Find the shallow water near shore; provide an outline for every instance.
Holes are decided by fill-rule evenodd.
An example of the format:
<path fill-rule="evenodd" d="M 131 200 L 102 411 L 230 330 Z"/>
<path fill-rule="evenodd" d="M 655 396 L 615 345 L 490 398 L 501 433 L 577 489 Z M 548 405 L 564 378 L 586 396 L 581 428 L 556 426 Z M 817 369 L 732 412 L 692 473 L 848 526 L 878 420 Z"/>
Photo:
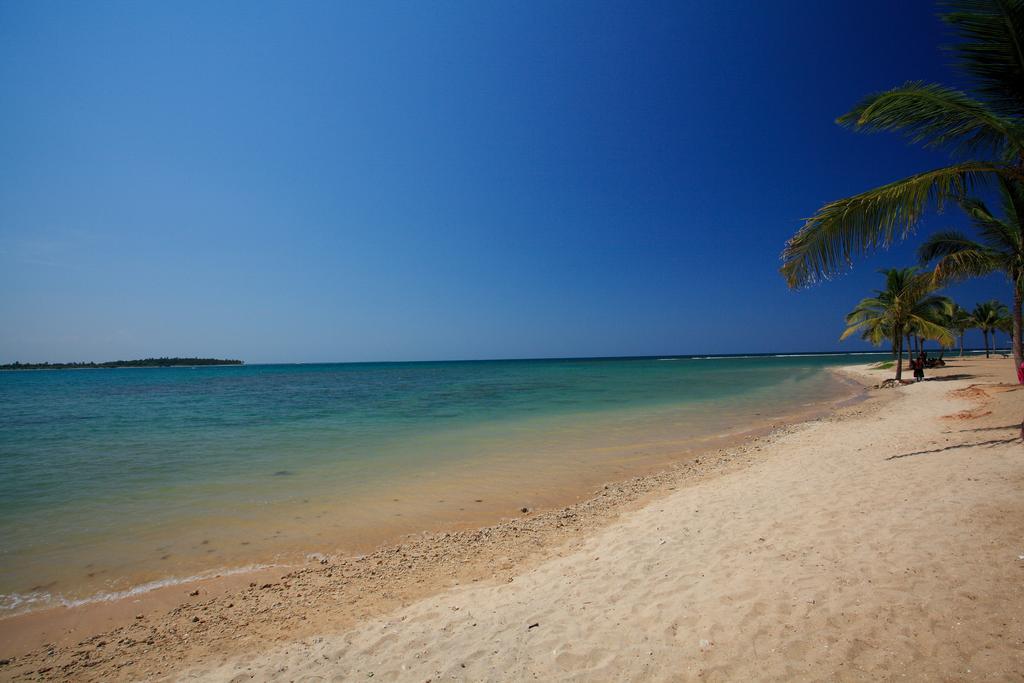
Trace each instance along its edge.
<path fill-rule="evenodd" d="M 849 395 L 852 389 L 824 370 L 830 366 L 869 361 L 873 356 L 844 355 L 242 366 L 238 367 L 22 372 L 0 374 L 0 562 L 0 614 L 119 595 L 193 577 L 269 563 L 298 561 L 308 552 L 363 552 L 386 540 L 424 530 L 484 524 L 527 508 L 561 505 L 582 496 L 603 481 L 638 474 L 786 418 L 805 414 Z"/>

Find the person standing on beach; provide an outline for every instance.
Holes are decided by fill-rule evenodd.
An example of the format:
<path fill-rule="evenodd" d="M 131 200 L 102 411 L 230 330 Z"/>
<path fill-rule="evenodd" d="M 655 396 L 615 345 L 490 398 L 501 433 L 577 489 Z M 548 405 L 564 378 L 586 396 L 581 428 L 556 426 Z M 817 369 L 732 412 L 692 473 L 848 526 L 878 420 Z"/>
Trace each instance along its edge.
<path fill-rule="evenodd" d="M 921 353 L 916 360 L 911 361 L 915 382 L 921 382 L 924 378 L 924 364 L 925 362 L 923 353 Z"/>

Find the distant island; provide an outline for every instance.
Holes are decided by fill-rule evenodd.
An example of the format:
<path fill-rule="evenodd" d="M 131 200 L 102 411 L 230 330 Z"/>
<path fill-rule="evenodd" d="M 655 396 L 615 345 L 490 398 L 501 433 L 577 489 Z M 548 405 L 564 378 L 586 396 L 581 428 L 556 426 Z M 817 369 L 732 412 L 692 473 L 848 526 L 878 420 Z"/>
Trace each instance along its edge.
<path fill-rule="evenodd" d="M 219 365 L 242 365 L 244 361 L 231 359 L 201 358 L 164 358 L 150 358 L 134 360 L 121 360 L 98 363 L 92 362 L 58 363 L 23 363 L 17 362 L 0 365 L 0 370 L 44 370 L 77 369 L 139 368 L 154 367 L 208 366 Z"/>

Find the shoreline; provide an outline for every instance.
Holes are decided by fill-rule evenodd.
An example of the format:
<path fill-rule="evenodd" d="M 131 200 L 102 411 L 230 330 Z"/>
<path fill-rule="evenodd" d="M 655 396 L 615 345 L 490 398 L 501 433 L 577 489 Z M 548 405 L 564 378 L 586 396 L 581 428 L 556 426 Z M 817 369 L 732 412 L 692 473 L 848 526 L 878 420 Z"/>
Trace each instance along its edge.
<path fill-rule="evenodd" d="M 683 476 L 707 477 L 724 452 L 744 448 L 759 440 L 826 416 L 851 404 L 869 400 L 864 384 L 833 367 L 822 371 L 838 378 L 845 387 L 840 395 L 737 432 L 715 436 L 716 443 L 639 468 L 630 477 L 609 480 L 592 492 L 573 491 L 563 498 L 565 505 L 533 511 L 518 517 L 495 512 L 485 524 L 466 522 L 387 538 L 360 554 L 325 554 L 323 549 L 304 553 L 311 560 L 304 563 L 273 563 L 250 572 L 230 568 L 212 569 L 197 577 L 167 577 L 165 585 L 139 593 L 135 587 L 114 593 L 115 599 L 109 600 L 101 594 L 65 605 L 49 605 L 0 617 L 0 659 L 12 659 L 34 648 L 66 647 L 105 632 L 138 624 L 137 615 L 189 607 L 199 603 L 195 598 L 216 599 L 250 587 L 251 582 L 261 586 L 295 572 L 300 573 L 326 559 L 332 564 L 358 563 L 381 556 L 387 558 L 411 542 L 450 546 L 449 542 L 479 544 L 482 535 L 491 536 L 503 532 L 515 535 L 522 533 L 545 534 L 542 544 L 545 553 L 576 538 L 581 532 L 603 526 L 647 499 L 674 489 L 665 483 Z M 567 512 L 587 517 L 583 525 L 566 525 L 560 516 Z M 488 573 L 477 567 L 464 574 L 464 581 L 483 581 Z M 408 595 L 426 595 L 448 587 L 437 583 L 428 591 L 417 590 Z M 529 561 L 542 559 L 529 552 Z M 524 531 L 521 523 L 526 522 L 530 531 Z M 486 565 L 487 557 L 475 558 Z M 0 680 L 6 675 L 0 667 Z"/>
<path fill-rule="evenodd" d="M 776 425 L 798 423 L 826 414 L 832 409 L 863 397 L 863 387 L 842 374 L 823 368 L 824 374 L 838 380 L 820 387 L 824 395 L 812 404 L 793 403 L 783 410 L 761 409 L 721 432 L 696 433 L 672 423 L 670 407 L 661 406 L 640 412 L 636 415 L 658 415 L 642 433 L 633 435 L 643 441 L 602 442 L 599 436 L 580 444 L 575 459 L 591 451 L 600 458 L 593 471 L 582 473 L 578 480 L 568 480 L 563 471 L 553 472 L 542 488 L 530 489 L 528 476 L 521 482 L 504 474 L 504 480 L 522 493 L 495 492 L 490 485 L 474 489 L 467 473 L 433 472 L 430 480 L 416 482 L 417 492 L 410 491 L 408 483 L 397 489 L 366 490 L 356 500 L 278 511 L 284 516 L 266 521 L 281 530 L 295 525 L 290 514 L 301 514 L 303 538 L 271 545 L 255 542 L 249 553 L 237 550 L 222 563 L 182 564 L 177 572 L 158 563 L 143 566 L 144 573 L 127 574 L 115 584 L 84 591 L 74 585 L 8 592 L 12 609 L 0 617 L 0 636 L 6 620 L 40 612 L 80 611 L 124 599 L 139 601 L 139 609 L 146 610 L 149 602 L 164 605 L 163 594 L 156 602 L 148 599 L 150 593 L 170 594 L 184 586 L 219 592 L 218 583 L 236 584 L 247 567 L 257 567 L 261 576 L 266 570 L 283 571 L 306 566 L 311 558 L 357 556 L 402 543 L 405 539 L 423 534 L 473 530 L 521 517 L 523 506 L 532 512 L 554 509 L 580 502 L 590 496 L 593 486 L 656 473 L 674 464 L 769 433 Z M 343 519 L 354 506 L 359 513 L 376 498 L 381 501 L 383 515 L 376 526 L 340 534 L 317 520 Z M 223 548 L 223 540 L 204 531 L 196 537 L 214 539 L 208 547 Z M 586 416 L 568 416 L 562 419 L 570 425 Z M 434 506 L 435 498 L 448 499 L 448 505 Z M 252 541 L 252 536 L 239 536 L 239 540 Z M 454 500 L 460 491 L 466 501 Z M 95 580 L 85 584 L 86 589 L 96 584 Z M 544 422 L 532 426 L 543 430 Z"/>
<path fill-rule="evenodd" d="M 108 675 L 151 678 L 172 675 L 182 664 L 181 655 L 187 653 L 188 666 L 223 664 L 226 656 L 263 648 L 267 643 L 295 641 L 327 633 L 338 633 L 398 609 L 407 608 L 426 597 L 476 587 L 499 589 L 547 563 L 570 556 L 613 527 L 686 490 L 694 490 L 778 458 L 768 452 L 826 424 L 877 419 L 881 407 L 906 398 L 904 390 L 874 391 L 863 402 L 833 410 L 828 416 L 788 425 L 735 446 L 707 453 L 653 474 L 607 485 L 582 503 L 475 530 L 425 536 L 361 557 L 336 560 L 325 558 L 322 565 L 302 567 L 248 587 L 234 587 L 220 594 L 203 592 L 163 615 L 145 613 L 140 620 L 121 614 L 132 622 L 83 639 L 74 646 L 49 640 L 54 646 L 18 656 L 0 669 L 0 678 L 27 675 L 92 679 Z M 872 384 L 889 375 L 866 370 Z M 3 629 L 2 642 L 10 645 L 10 629 Z"/>

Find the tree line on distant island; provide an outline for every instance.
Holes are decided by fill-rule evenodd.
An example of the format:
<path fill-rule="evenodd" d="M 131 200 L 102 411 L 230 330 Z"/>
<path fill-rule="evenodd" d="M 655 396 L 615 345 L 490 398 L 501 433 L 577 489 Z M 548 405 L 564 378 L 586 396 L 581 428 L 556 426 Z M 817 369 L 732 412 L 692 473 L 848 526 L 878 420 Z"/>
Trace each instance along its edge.
<path fill-rule="evenodd" d="M 984 333 L 986 350 L 997 329 L 1012 333 L 1012 351 L 1020 382 L 1024 385 L 1024 346 L 1022 312 L 1024 305 L 1024 49 L 1024 0 L 946 0 L 941 18 L 963 38 L 950 49 L 971 86 L 968 91 L 915 81 L 867 97 L 836 122 L 860 131 L 898 131 L 924 147 L 945 150 L 961 158 L 957 163 L 921 173 L 827 204 L 818 210 L 785 245 L 781 271 L 790 287 L 803 287 L 829 277 L 850 266 L 855 258 L 911 236 L 928 206 L 941 210 L 946 203 L 957 203 L 969 217 L 978 239 L 957 231 L 936 232 L 919 248 L 920 266 L 935 263 L 932 271 L 920 271 L 917 267 L 883 270 L 887 286 L 862 301 L 848 315 L 843 339 L 857 333 L 877 345 L 890 341 L 896 360 L 896 380 L 901 380 L 903 342 L 911 352 L 928 338 L 950 348 L 966 329 L 977 327 Z M 1003 273 L 1011 287 L 1012 303 L 1010 308 L 994 300 L 977 306 L 969 313 L 935 291 L 951 283 L 992 273 Z M 993 187 L 999 191 L 1000 211 L 991 211 L 975 194 L 979 186 Z"/>
<path fill-rule="evenodd" d="M 228 365 L 242 365 L 244 361 L 231 359 L 163 357 L 132 360 L 121 360 L 98 363 L 94 362 L 54 363 L 24 363 L 16 362 L 8 364 L 0 365 L 0 370 L 35 370 L 58 369 L 91 369 L 146 367 L 166 367 Z"/>

